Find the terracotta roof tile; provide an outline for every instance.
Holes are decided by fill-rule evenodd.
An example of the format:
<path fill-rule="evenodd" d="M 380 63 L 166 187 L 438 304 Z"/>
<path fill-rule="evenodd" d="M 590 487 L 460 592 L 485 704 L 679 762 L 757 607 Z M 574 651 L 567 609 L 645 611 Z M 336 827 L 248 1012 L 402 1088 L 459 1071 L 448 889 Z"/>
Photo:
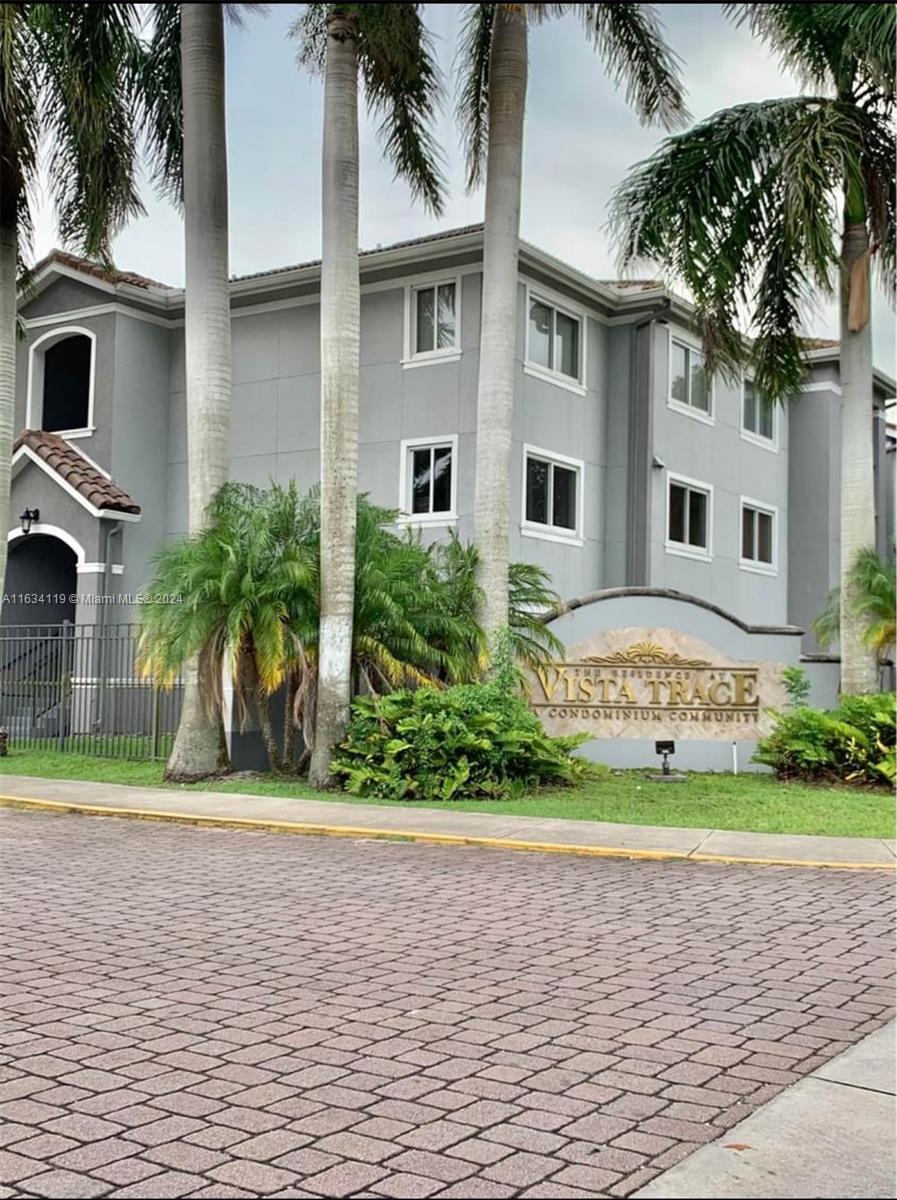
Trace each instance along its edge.
<path fill-rule="evenodd" d="M 37 455 L 64 480 L 97 509 L 140 515 L 141 507 L 112 480 L 95 466 L 76 449 L 56 433 L 25 429 L 19 435 L 13 444 L 13 453 L 25 445 Z"/>
<path fill-rule="evenodd" d="M 55 248 L 33 268 L 34 273 L 53 262 L 113 284 L 125 283 L 141 288 L 171 290 L 169 285 L 134 272 L 119 270 L 113 267 L 108 267 L 96 262 Z"/>
<path fill-rule="evenodd" d="M 803 349 L 808 350 L 838 348 L 840 343 L 837 339 L 831 339 L 807 337 L 801 337 L 800 342 Z"/>

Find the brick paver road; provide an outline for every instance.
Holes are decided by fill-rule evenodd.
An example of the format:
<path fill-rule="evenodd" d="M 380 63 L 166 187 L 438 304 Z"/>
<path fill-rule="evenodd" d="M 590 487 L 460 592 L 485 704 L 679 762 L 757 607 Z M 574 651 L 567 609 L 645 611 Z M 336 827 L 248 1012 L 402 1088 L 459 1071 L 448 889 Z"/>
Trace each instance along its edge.
<path fill-rule="evenodd" d="M 891 880 L 882 874 L 583 859 L 388 843 L 352 842 L 2 811 L 4 935 L 0 952 L 0 1196 L 228 1197 L 232 1196 L 555 1197 L 625 1196 L 889 1016 Z"/>

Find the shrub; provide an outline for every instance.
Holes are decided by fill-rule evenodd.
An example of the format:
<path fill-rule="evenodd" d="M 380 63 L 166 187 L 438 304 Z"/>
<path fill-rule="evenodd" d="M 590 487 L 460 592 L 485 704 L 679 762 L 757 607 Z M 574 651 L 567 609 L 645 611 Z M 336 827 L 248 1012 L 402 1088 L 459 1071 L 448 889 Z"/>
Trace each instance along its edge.
<path fill-rule="evenodd" d="M 782 672 L 782 681 L 789 699 L 789 706 L 797 707 L 806 705 L 812 685 L 805 669 L 799 666 L 786 666 Z"/>
<path fill-rule="evenodd" d="M 897 751 L 895 747 L 895 720 L 897 716 L 897 699 L 892 692 L 870 696 L 844 697 L 836 710 L 823 711 L 803 706 L 774 714 L 775 727 L 772 733 L 758 744 L 755 760 L 770 766 L 783 778 L 828 779 L 852 783 L 883 784 L 897 778 Z"/>
<path fill-rule="evenodd" d="M 504 676 L 491 683 L 461 685 L 442 690 L 427 688 L 356 699 L 346 740 L 339 749 L 332 768 L 349 793 L 395 800 L 449 800 L 464 797 L 508 797 L 522 793 L 526 788 L 549 784 L 570 784 L 596 771 L 595 767 L 570 753 L 586 739 L 586 734 L 556 739 L 548 735 Z"/>

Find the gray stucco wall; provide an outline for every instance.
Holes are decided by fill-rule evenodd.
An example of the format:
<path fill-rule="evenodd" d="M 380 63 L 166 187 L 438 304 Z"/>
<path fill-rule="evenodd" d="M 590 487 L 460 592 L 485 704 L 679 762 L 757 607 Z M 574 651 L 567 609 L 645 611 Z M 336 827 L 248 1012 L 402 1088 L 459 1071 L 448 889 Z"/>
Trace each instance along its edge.
<path fill-rule="evenodd" d="M 699 348 L 698 340 L 680 327 L 654 327 L 656 363 L 654 422 L 654 453 L 665 466 L 651 472 L 651 584 L 705 596 L 737 616 L 758 623 L 783 623 L 787 617 L 789 460 L 789 415 L 781 408 L 776 411 L 776 445 L 768 449 L 744 437 L 741 428 L 742 396 L 740 384 L 734 385 L 718 376 L 713 383 L 712 419 L 708 422 L 669 405 L 669 343 L 671 336 Z M 667 548 L 667 498 L 669 476 L 681 476 L 712 489 L 712 533 L 710 561 L 684 556 Z M 758 573 L 741 565 L 741 497 L 777 510 L 775 525 L 776 564 L 773 573 Z"/>

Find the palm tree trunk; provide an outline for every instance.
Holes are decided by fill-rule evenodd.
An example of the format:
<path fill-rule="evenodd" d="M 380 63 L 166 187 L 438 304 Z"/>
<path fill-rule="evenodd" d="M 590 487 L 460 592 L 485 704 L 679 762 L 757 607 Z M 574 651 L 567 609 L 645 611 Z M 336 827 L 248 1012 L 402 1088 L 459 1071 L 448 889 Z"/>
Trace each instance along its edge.
<path fill-rule="evenodd" d="M 478 393 L 474 530 L 478 553 L 478 581 L 484 595 L 479 618 L 493 649 L 496 635 L 508 624 L 508 584 L 511 452 L 518 311 L 518 257 L 524 114 L 527 80 L 527 33 L 525 5 L 497 6 L 490 63 L 489 134 L 486 188 L 482 312 Z"/>
<path fill-rule="evenodd" d="M 0 198 L 2 209 L 12 208 L 12 212 L 4 211 L 4 219 L 0 224 L 0 597 L 3 591 L 7 559 L 7 546 L 6 533 L 9 527 L 11 453 L 14 428 L 17 300 L 17 228 L 14 205 L 9 205 Z"/>
<path fill-rule="evenodd" d="M 230 446 L 231 352 L 228 271 L 228 185 L 226 147 L 224 14 L 222 4 L 182 4 L 181 9 L 181 61 L 184 127 L 185 256 L 186 260 L 185 335 L 189 509 L 190 533 L 202 530 L 208 504 L 228 478 Z M 199 778 L 213 773 L 227 765 L 221 711 L 213 711 L 203 702 L 196 661 L 186 667 L 183 712 L 165 776 L 170 779 Z"/>
<path fill-rule="evenodd" d="M 322 277 L 321 282 L 321 510 L 320 563 L 321 591 L 317 707 L 314 747 L 309 778 L 316 787 L 331 786 L 330 762 L 334 748 L 342 740 L 349 718 L 355 574 L 360 305 L 358 251 L 358 161 L 356 29 L 354 20 L 335 6 L 329 21 L 324 80 Z"/>
<path fill-rule="evenodd" d="M 841 692 L 848 695 L 873 693 L 879 690 L 878 669 L 875 652 L 862 641 L 864 627 L 854 610 L 851 573 L 860 551 L 875 544 L 875 509 L 873 467 L 873 387 L 870 312 L 869 242 L 864 212 L 849 212 L 842 239 L 840 313 L 841 463 L 840 499 L 841 612 L 840 616 Z"/>

